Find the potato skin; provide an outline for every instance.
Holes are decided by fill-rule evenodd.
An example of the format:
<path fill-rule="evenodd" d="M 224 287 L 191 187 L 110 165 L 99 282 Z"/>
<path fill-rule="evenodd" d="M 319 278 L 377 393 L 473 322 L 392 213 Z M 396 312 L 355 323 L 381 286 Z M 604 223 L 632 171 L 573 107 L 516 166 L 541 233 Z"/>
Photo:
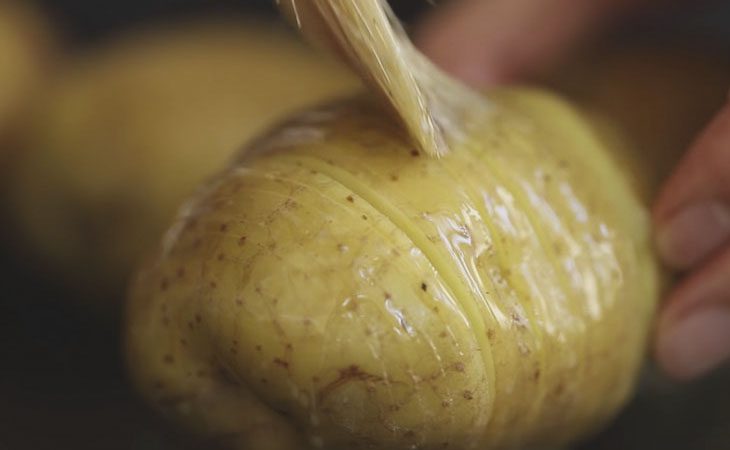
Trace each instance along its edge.
<path fill-rule="evenodd" d="M 309 112 L 269 134 L 185 206 L 156 255 L 133 282 L 127 313 L 127 350 L 132 379 L 151 404 L 204 434 L 239 436 L 238 448 L 246 448 L 251 418 L 260 417 L 277 448 L 420 449 L 453 448 L 497 449 L 533 445 L 561 445 L 591 432 L 611 418 L 630 396 L 642 359 L 657 294 L 656 267 L 649 248 L 647 213 L 589 126 L 566 103 L 532 90 L 491 91 L 492 114 L 467 144 L 438 161 L 419 154 L 381 111 L 362 98 Z M 223 391 L 248 397 L 234 408 L 205 400 Z M 281 442 L 280 436 L 290 436 L 294 443 Z"/>
<path fill-rule="evenodd" d="M 183 200 L 207 177 L 222 169 L 232 154 L 269 124 L 313 102 L 349 91 L 358 85 L 334 64 L 320 57 L 272 24 L 210 18 L 136 32 L 79 57 L 59 76 L 41 103 L 24 152 L 14 168 L 11 183 L 11 215 L 33 250 L 50 271 L 91 304 L 116 312 L 135 262 L 153 247 Z"/>

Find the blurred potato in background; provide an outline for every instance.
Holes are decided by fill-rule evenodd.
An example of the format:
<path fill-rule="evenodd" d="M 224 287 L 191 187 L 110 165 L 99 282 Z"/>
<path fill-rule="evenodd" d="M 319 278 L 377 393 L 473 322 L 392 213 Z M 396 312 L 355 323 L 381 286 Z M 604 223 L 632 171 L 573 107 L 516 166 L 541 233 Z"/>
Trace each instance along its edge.
<path fill-rule="evenodd" d="M 43 16 L 26 0 L 14 1 L 0 0 L 0 164 L 7 157 L 12 145 L 9 140 L 22 124 L 22 118 L 30 99 L 36 92 L 47 72 L 53 56 L 53 43 L 48 24 Z"/>
<path fill-rule="evenodd" d="M 125 281 L 133 265 L 147 250 L 154 247 L 178 206 L 202 181 L 223 167 L 228 159 L 251 138 L 295 110 L 354 89 L 358 84 L 343 69 L 308 48 L 274 22 L 249 18 L 244 21 L 207 19 L 136 32 L 73 60 L 36 107 L 36 116 L 13 174 L 10 189 L 11 217 L 42 265 L 86 299 L 115 307 L 124 292 Z"/>

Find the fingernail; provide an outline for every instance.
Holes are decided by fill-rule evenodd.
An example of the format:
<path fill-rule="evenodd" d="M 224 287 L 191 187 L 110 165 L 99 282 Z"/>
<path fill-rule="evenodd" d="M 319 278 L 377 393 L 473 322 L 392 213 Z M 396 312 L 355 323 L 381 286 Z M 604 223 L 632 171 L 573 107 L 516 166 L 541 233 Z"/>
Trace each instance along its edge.
<path fill-rule="evenodd" d="M 708 373 L 730 358 L 730 309 L 723 307 L 712 307 L 699 310 L 674 324 L 661 334 L 657 346 L 657 358 L 668 374 L 678 379 L 687 380 L 695 378 Z"/>
<path fill-rule="evenodd" d="M 707 257 L 730 237 L 730 208 L 718 202 L 712 202 L 687 207 L 679 212 L 660 228 L 657 237 L 657 246 L 660 254 L 667 264 L 674 268 L 681 269 L 689 268 Z"/>

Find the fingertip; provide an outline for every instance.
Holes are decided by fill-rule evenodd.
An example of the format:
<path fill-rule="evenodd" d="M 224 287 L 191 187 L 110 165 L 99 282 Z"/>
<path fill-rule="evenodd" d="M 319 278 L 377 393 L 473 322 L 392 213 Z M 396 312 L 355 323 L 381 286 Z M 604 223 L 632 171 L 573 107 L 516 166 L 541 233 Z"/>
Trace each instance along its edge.
<path fill-rule="evenodd" d="M 656 361 L 670 377 L 683 381 L 698 378 L 712 371 L 730 359 L 730 279 L 727 275 L 730 271 L 730 247 L 688 274 L 672 291 L 665 301 L 657 325 L 654 350 Z"/>
<path fill-rule="evenodd" d="M 730 209 L 724 203 L 716 201 L 707 201 L 698 204 L 685 207 L 672 216 L 662 221 L 657 224 L 656 245 L 659 254 L 665 263 L 671 268 L 679 270 L 684 270 L 694 266 L 706 259 L 730 239 Z"/>
<path fill-rule="evenodd" d="M 689 381 L 702 377 L 715 369 L 730 359 L 730 308 L 719 306 L 714 306 L 698 310 L 687 316 L 680 319 L 669 318 L 663 319 L 658 330 L 655 346 L 655 358 L 658 364 L 669 377 L 678 381 Z"/>

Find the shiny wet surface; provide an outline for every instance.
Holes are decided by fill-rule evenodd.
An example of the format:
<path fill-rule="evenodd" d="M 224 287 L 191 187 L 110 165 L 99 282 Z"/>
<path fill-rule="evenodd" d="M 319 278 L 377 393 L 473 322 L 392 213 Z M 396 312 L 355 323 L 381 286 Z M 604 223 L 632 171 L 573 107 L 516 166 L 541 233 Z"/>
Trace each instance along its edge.
<path fill-rule="evenodd" d="M 93 318 L 69 306 L 64 291 L 40 280 L 38 273 L 17 266 L 19 262 L 4 251 L 0 255 L 0 283 L 3 287 L 0 297 L 0 352 L 3 369 L 0 374 L 0 450 L 88 449 L 129 450 L 177 450 L 215 449 L 178 434 L 141 403 L 128 386 L 122 367 L 116 333 L 105 328 Z M 638 396 L 609 429 L 583 445 L 580 449 L 642 449 L 649 448 L 722 450 L 730 446 L 730 370 L 697 383 L 683 386 L 675 386 L 655 376 L 649 377 Z"/>

